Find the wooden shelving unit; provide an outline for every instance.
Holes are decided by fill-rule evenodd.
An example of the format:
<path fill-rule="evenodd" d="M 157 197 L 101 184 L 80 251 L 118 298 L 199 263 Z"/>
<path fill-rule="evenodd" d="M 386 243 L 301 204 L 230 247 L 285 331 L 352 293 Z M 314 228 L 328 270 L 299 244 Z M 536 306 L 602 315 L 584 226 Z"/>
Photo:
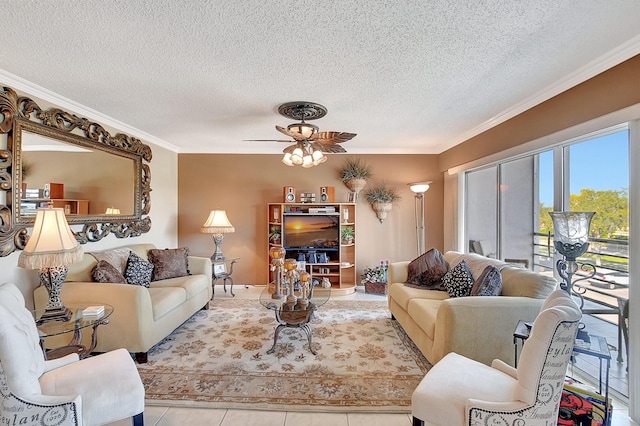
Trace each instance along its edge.
<path fill-rule="evenodd" d="M 347 295 L 355 293 L 356 283 L 356 249 L 355 238 L 353 243 L 345 244 L 338 238 L 338 245 L 329 249 L 318 248 L 302 249 L 297 248 L 293 249 L 285 247 L 287 251 L 286 257 L 297 259 L 303 254 L 308 261 L 309 251 L 314 251 L 318 254 L 325 252 L 329 258 L 327 262 L 319 262 L 313 263 L 306 261 L 306 268 L 313 278 L 321 280 L 326 277 L 331 283 L 331 291 L 333 296 Z M 267 264 L 270 264 L 269 249 L 274 246 L 283 246 L 285 216 L 325 215 L 335 217 L 340 221 L 338 226 L 340 233 L 345 226 L 353 228 L 355 237 L 356 225 L 355 221 L 356 215 L 356 205 L 352 203 L 270 203 L 268 207 L 268 231 Z M 322 208 L 334 208 L 334 212 L 309 212 L 309 209 Z M 271 282 L 276 278 L 270 270 L 269 275 Z M 322 287 L 316 287 L 316 291 L 321 291 Z M 275 234 L 279 234 L 280 238 L 274 238 Z"/>
<path fill-rule="evenodd" d="M 21 200 L 21 214 L 25 215 L 36 214 L 36 208 L 46 207 L 61 208 L 65 210 L 65 214 L 70 216 L 77 215 L 89 215 L 89 200 L 67 199 L 32 198 L 26 198 Z"/>

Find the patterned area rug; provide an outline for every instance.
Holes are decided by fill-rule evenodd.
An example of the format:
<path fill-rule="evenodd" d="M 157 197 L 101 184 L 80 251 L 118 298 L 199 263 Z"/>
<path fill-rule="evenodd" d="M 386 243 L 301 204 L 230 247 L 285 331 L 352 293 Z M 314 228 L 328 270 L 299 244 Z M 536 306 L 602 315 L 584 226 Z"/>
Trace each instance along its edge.
<path fill-rule="evenodd" d="M 145 386 L 148 405 L 283 410 L 357 411 L 363 409 L 384 412 L 410 412 L 412 393 L 431 365 L 390 317 L 386 301 L 330 301 L 318 310 L 311 322 L 314 348 L 318 354 L 314 356 L 309 350 L 307 338 L 302 329 L 286 328 L 281 332 L 274 354 L 265 353 L 272 347 L 276 321 L 273 311 L 267 310 L 256 300 L 221 299 L 213 301 L 209 310 L 199 312 L 149 352 L 149 363 L 137 366 Z"/>

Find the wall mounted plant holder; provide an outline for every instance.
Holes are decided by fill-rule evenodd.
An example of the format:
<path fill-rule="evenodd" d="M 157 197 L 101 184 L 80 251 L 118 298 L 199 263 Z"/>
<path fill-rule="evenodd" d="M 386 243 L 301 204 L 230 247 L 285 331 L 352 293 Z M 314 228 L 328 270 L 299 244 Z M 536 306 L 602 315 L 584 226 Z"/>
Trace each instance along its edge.
<path fill-rule="evenodd" d="M 365 195 L 368 202 L 371 204 L 372 208 L 376 213 L 376 215 L 380 222 L 383 223 L 392 208 L 392 203 L 400 200 L 400 197 L 394 188 L 389 187 L 386 183 L 381 183 L 369 189 L 368 189 Z"/>
<path fill-rule="evenodd" d="M 357 198 L 357 194 L 367 185 L 367 180 L 371 178 L 372 174 L 370 167 L 362 162 L 359 158 L 351 159 L 348 158 L 345 162 L 344 166 L 339 170 L 340 178 L 345 185 L 351 192 L 356 194 L 356 200 Z"/>
<path fill-rule="evenodd" d="M 376 213 L 376 215 L 380 222 L 381 224 L 386 219 L 388 214 L 391 210 L 393 206 L 391 202 L 373 202 L 375 203 L 371 203 L 372 207 L 372 208 Z"/>

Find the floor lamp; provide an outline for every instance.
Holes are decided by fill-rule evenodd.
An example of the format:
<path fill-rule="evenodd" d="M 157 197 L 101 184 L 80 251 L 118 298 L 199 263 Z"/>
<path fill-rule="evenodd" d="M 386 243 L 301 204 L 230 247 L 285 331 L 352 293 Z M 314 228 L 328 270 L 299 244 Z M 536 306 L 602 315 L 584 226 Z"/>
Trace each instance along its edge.
<path fill-rule="evenodd" d="M 212 210 L 210 213 L 208 218 L 201 228 L 201 232 L 213 234 L 213 238 L 215 245 L 215 251 L 211 258 L 212 261 L 219 262 L 225 262 L 225 257 L 222 252 L 221 248 L 223 240 L 223 234 L 236 232 L 234 227 L 227 218 L 226 211 L 222 210 Z"/>
<path fill-rule="evenodd" d="M 425 181 L 423 182 L 409 183 L 411 191 L 415 193 L 415 209 L 416 231 L 417 255 L 419 256 L 425 252 L 425 222 L 424 199 L 424 193 L 429 189 L 431 181 Z"/>
<path fill-rule="evenodd" d="M 593 277 L 596 271 L 596 267 L 593 263 L 577 261 L 576 259 L 581 256 L 588 250 L 589 244 L 588 239 L 591 220 L 595 213 L 593 212 L 585 212 L 565 211 L 563 212 L 548 212 L 553 221 L 554 233 L 554 246 L 557 252 L 561 254 L 564 258 L 557 261 L 556 266 L 557 271 L 563 282 L 560 283 L 561 288 L 571 294 L 577 295 L 581 299 L 580 307 L 582 310 L 584 302 L 582 295 L 573 290 L 574 282 L 586 280 Z M 579 270 L 583 272 L 582 276 L 574 281 L 573 276 Z"/>

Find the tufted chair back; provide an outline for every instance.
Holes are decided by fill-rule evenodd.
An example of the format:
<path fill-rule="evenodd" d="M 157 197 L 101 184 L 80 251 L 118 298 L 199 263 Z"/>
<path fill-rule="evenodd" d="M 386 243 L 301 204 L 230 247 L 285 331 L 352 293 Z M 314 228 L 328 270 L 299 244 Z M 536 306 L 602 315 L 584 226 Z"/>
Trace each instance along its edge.
<path fill-rule="evenodd" d="M 17 395 L 36 395 L 41 393 L 39 379 L 44 371 L 44 358 L 42 350 L 39 344 L 39 335 L 31 312 L 25 308 L 25 301 L 19 289 L 13 284 L 0 284 L 0 359 L 8 387 Z"/>

